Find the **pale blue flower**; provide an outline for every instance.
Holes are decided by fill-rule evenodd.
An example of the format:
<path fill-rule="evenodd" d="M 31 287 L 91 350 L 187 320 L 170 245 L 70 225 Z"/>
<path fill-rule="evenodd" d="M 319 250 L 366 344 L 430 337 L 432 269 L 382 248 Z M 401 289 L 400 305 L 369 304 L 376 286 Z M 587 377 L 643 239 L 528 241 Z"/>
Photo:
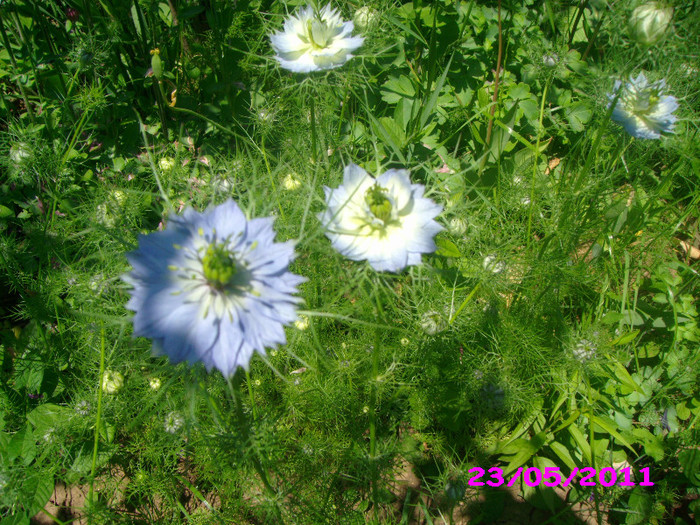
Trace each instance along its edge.
<path fill-rule="evenodd" d="M 167 355 L 173 362 L 188 361 L 192 363 L 201 361 L 207 369 L 218 368 L 225 376 L 232 376 L 239 365 L 247 370 L 254 351 L 265 354 L 265 348 L 287 343 L 283 326 L 296 321 L 296 305 L 302 300 L 292 295 L 304 278 L 289 272 L 288 266 L 294 257 L 294 242 L 274 243 L 273 218 L 247 219 L 234 201 L 230 200 L 201 214 L 189 208 L 180 216 L 172 218 L 165 230 L 139 236 L 139 248 L 126 255 L 134 270 L 122 278 L 133 286 L 127 307 L 135 312 L 133 320 L 134 335 L 152 338 L 154 353 Z"/>
<path fill-rule="evenodd" d="M 318 217 L 327 229 L 326 234 L 335 249 L 351 260 L 367 260 L 375 270 L 397 272 L 409 265 L 421 264 L 421 254 L 435 251 L 436 247 L 433 237 L 444 228 L 433 220 L 443 208 L 424 196 L 424 186 L 411 183 L 408 170 L 390 169 L 375 179 L 354 163 L 345 167 L 343 184 L 335 189 L 324 187 L 327 209 Z"/>
<path fill-rule="evenodd" d="M 277 32 L 270 37 L 272 47 L 277 54 L 275 58 L 283 68 L 300 73 L 304 73 L 335 68 L 342 65 L 353 56 L 351 52 L 363 45 L 364 37 L 352 36 L 354 25 L 352 21 L 343 21 L 337 10 L 331 8 L 329 3 L 318 12 L 310 5 L 300 10 L 296 16 L 292 15 L 284 22 L 284 31 Z"/>
<path fill-rule="evenodd" d="M 613 92 L 607 95 L 609 100 L 608 109 L 614 101 L 619 91 L 620 95 L 613 110 L 612 119 L 621 124 L 629 134 L 636 138 L 653 139 L 660 138 L 661 134 L 673 132 L 677 117 L 672 114 L 679 106 L 675 97 L 662 94 L 667 84 L 662 80 L 652 83 L 648 82 L 644 74 L 640 73 L 636 78 L 630 77 L 630 81 L 623 86 L 621 81 L 616 81 Z"/>

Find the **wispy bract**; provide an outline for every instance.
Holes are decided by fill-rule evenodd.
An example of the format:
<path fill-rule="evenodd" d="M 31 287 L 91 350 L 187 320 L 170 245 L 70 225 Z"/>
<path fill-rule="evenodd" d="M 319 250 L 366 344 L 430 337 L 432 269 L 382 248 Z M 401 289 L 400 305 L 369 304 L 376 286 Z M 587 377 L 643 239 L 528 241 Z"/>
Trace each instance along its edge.
<path fill-rule="evenodd" d="M 275 243 L 272 217 L 247 220 L 235 202 L 230 200 L 201 214 L 189 208 L 182 215 L 172 218 L 165 230 L 139 236 L 139 247 L 126 256 L 134 269 L 122 278 L 133 286 L 127 307 L 135 312 L 133 320 L 134 335 L 152 338 L 154 353 L 167 355 L 173 362 L 188 361 L 192 363 L 201 361 L 207 369 L 218 368 L 225 376 L 231 376 L 239 366 L 247 369 L 254 351 L 264 354 L 265 348 L 286 343 L 283 326 L 296 320 L 296 305 L 302 300 L 292 295 L 304 278 L 290 272 L 288 267 L 294 256 L 293 242 Z"/>
<path fill-rule="evenodd" d="M 424 196 L 424 186 L 411 183 L 408 170 L 391 169 L 379 176 L 376 180 L 354 163 L 345 167 L 343 184 L 335 189 L 324 187 L 327 208 L 319 217 L 334 248 L 347 258 L 358 261 L 366 259 L 375 270 L 397 272 L 409 265 L 421 264 L 421 254 L 433 252 L 436 248 L 433 237 L 444 228 L 433 220 L 443 208 Z"/>
<path fill-rule="evenodd" d="M 343 21 L 337 10 L 331 8 L 329 4 L 316 13 L 312 6 L 301 9 L 298 13 L 287 18 L 284 24 L 284 30 L 273 34 L 270 38 L 273 49 L 277 53 L 275 57 L 283 68 L 300 73 L 304 73 L 335 68 L 340 66 L 354 56 L 350 53 L 363 44 L 364 37 L 352 36 L 354 25 L 352 21 Z"/>
<path fill-rule="evenodd" d="M 677 99 L 672 96 L 663 94 L 666 84 L 664 80 L 652 83 L 648 82 L 644 74 L 640 73 L 636 78 L 630 77 L 630 81 L 623 85 L 621 81 L 616 81 L 613 92 L 607 95 L 609 100 L 608 109 L 620 91 L 619 98 L 613 110 L 612 119 L 621 124 L 629 134 L 636 138 L 655 139 L 660 138 L 661 134 L 673 132 L 677 117 L 672 114 L 678 107 Z"/>

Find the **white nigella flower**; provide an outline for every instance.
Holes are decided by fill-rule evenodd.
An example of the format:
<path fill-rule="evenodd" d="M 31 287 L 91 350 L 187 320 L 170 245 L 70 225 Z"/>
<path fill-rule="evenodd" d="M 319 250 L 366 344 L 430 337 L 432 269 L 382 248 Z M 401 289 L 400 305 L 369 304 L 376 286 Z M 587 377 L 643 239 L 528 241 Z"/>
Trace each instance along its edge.
<path fill-rule="evenodd" d="M 153 390 L 159 390 L 162 384 L 160 378 L 156 377 L 153 377 L 149 378 L 149 387 Z"/>
<path fill-rule="evenodd" d="M 173 217 L 165 230 L 139 236 L 139 248 L 126 256 L 134 269 L 122 278 L 133 286 L 127 308 L 136 312 L 133 319 L 134 335 L 152 338 L 155 353 L 168 355 L 173 362 L 187 361 L 191 362 L 202 361 L 208 370 L 217 367 L 225 376 L 232 376 L 239 365 L 247 370 L 254 351 L 264 354 L 265 348 L 287 343 L 283 326 L 297 320 L 296 305 L 302 300 L 292 295 L 305 279 L 288 271 L 288 267 L 294 256 L 294 242 L 275 243 L 272 217 L 247 220 L 235 201 L 228 201 L 201 214 L 189 208 L 180 216 Z"/>
<path fill-rule="evenodd" d="M 672 114 L 679 106 L 675 97 L 662 95 L 666 85 L 664 80 L 652 83 L 648 82 L 644 74 L 640 73 L 636 78 L 630 77 L 630 81 L 623 86 L 620 81 L 616 81 L 612 93 L 607 95 L 610 101 L 608 107 L 615 101 L 618 91 L 620 94 L 612 114 L 612 119 L 621 124 L 631 136 L 638 138 L 653 139 L 660 138 L 661 134 L 673 131 L 677 117 Z"/>
<path fill-rule="evenodd" d="M 436 248 L 433 237 L 444 228 L 433 220 L 442 210 L 441 206 L 424 197 L 424 185 L 411 184 L 408 171 L 392 169 L 379 176 L 376 180 L 354 163 L 345 167 L 343 185 L 334 189 L 324 187 L 327 209 L 318 216 L 327 230 L 326 234 L 336 250 L 349 259 L 357 261 L 368 260 L 374 270 L 397 272 L 409 265 L 421 264 L 421 254 L 433 252 Z"/>
<path fill-rule="evenodd" d="M 318 12 L 310 5 L 286 19 L 284 26 L 284 31 L 277 32 L 270 37 L 272 46 L 277 55 L 275 57 L 283 68 L 299 73 L 304 73 L 335 68 L 342 65 L 353 56 L 351 52 L 360 47 L 364 41 L 363 37 L 351 36 L 354 26 L 352 21 L 342 21 L 339 13 L 328 4 Z"/>

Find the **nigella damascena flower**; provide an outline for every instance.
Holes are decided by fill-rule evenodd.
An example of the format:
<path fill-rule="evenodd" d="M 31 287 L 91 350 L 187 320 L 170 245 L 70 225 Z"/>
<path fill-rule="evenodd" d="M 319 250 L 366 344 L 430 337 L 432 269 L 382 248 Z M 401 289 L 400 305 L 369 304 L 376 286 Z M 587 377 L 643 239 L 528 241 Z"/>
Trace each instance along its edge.
<path fill-rule="evenodd" d="M 285 21 L 284 30 L 274 34 L 270 37 L 272 46 L 277 54 L 275 57 L 283 68 L 300 73 L 304 73 L 335 68 L 342 65 L 353 56 L 351 52 L 360 47 L 364 41 L 364 37 L 352 36 L 354 25 L 352 21 L 343 22 L 337 10 L 331 8 L 330 4 L 318 11 L 311 6 L 301 9 L 296 16 L 292 15 Z"/>
<path fill-rule="evenodd" d="M 408 265 L 415 265 L 421 263 L 421 254 L 433 252 L 436 248 L 433 238 L 443 228 L 433 220 L 442 210 L 441 206 L 424 197 L 424 185 L 411 184 L 408 171 L 392 169 L 379 176 L 376 180 L 354 163 L 345 167 L 343 185 L 334 189 L 325 187 L 327 210 L 318 216 L 327 230 L 326 234 L 337 251 L 352 260 L 368 260 L 374 270 L 398 272 Z"/>
<path fill-rule="evenodd" d="M 678 107 L 677 98 L 663 94 L 666 85 L 664 79 L 650 84 L 642 72 L 636 78 L 630 77 L 630 81 L 623 85 L 620 81 L 616 81 L 613 92 L 607 95 L 612 105 L 620 89 L 620 94 L 612 114 L 612 119 L 621 124 L 634 138 L 657 139 L 663 133 L 672 132 L 677 118 L 672 114 Z"/>
<path fill-rule="evenodd" d="M 126 255 L 134 270 L 122 278 L 133 286 L 127 308 L 136 312 L 133 319 L 134 335 L 152 338 L 155 353 L 167 355 L 173 361 L 203 362 L 207 369 L 217 368 L 226 376 L 233 375 L 238 366 L 247 369 L 254 351 L 264 354 L 265 348 L 286 343 L 283 326 L 296 320 L 296 306 L 300 299 L 292 295 L 304 278 L 289 272 L 288 266 L 294 257 L 293 241 L 274 243 L 273 218 L 262 218 L 247 220 L 237 204 L 230 200 L 201 214 L 189 208 L 180 216 L 174 217 L 163 231 L 139 236 L 139 248 Z"/>

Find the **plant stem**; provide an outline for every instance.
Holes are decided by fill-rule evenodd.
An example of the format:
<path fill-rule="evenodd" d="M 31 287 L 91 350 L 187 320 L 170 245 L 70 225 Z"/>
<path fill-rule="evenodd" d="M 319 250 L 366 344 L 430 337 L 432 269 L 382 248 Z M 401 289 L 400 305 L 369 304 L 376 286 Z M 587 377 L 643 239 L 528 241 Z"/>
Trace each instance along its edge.
<path fill-rule="evenodd" d="M 241 391 L 240 384 L 242 377 L 240 373 L 235 373 L 233 377 L 226 378 L 230 394 L 234 403 L 234 407 L 239 429 L 245 443 L 250 443 L 255 453 L 252 458 L 253 465 L 270 497 L 273 499 L 277 515 L 277 523 L 284 525 L 282 514 L 276 499 L 277 493 L 270 483 L 267 474 L 262 465 L 259 452 L 251 436 L 250 427 L 249 423 L 243 411 L 241 399 Z"/>
<path fill-rule="evenodd" d="M 537 137 L 533 165 L 533 169 L 531 185 L 528 222 L 527 239 L 528 245 L 530 245 L 532 241 L 531 235 L 532 223 L 532 218 L 534 210 L 534 203 L 536 180 L 539 156 L 540 152 L 540 144 L 543 126 L 543 119 L 545 103 L 548 89 L 551 77 L 550 77 L 545 84 L 542 96 L 539 118 L 539 123 L 537 131 Z"/>
<path fill-rule="evenodd" d="M 100 356 L 100 362 L 98 380 L 98 395 L 96 421 L 95 425 L 94 434 L 93 449 L 91 467 L 90 484 L 88 496 L 88 503 L 90 512 L 88 514 L 88 523 L 91 522 L 92 511 L 94 503 L 94 484 L 97 459 L 97 455 L 99 443 L 99 435 L 101 423 L 102 402 L 103 394 L 103 380 L 105 368 L 105 335 L 104 326 L 102 326 L 101 331 Z"/>
<path fill-rule="evenodd" d="M 501 17 L 501 0 L 498 0 L 498 52 L 497 63 L 494 78 L 494 91 L 492 99 L 492 106 L 490 112 L 489 120 L 485 142 L 487 150 L 490 145 L 497 99 L 498 97 L 500 72 L 503 52 L 502 26 Z"/>

